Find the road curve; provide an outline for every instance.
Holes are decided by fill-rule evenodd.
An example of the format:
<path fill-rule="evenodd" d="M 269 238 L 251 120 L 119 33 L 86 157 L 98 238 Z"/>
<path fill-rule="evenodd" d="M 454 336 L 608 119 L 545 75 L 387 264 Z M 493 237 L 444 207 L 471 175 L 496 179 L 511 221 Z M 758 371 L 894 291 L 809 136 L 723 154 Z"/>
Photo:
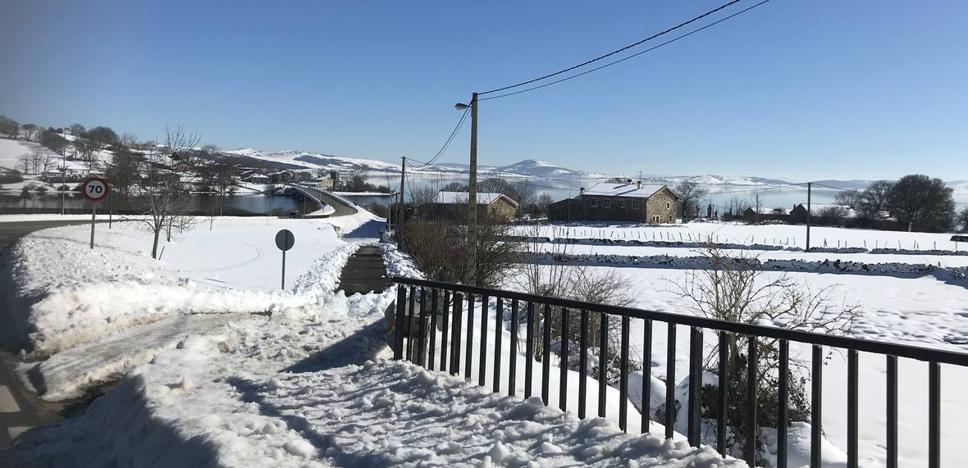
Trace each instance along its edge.
<path fill-rule="evenodd" d="M 0 449 L 9 447 L 16 436 L 34 427 L 51 424 L 60 419 L 58 413 L 61 405 L 53 405 L 40 401 L 34 394 L 23 387 L 14 370 L 18 359 L 13 353 L 21 344 L 13 323 L 9 308 L 4 304 L 0 313 L 0 343 L 3 349 L 0 353 Z M 19 238 L 34 231 L 61 226 L 87 224 L 91 221 L 73 219 L 68 221 L 22 221 L 0 222 L 0 250 L 4 250 L 15 243 Z"/>
<path fill-rule="evenodd" d="M 325 191 L 300 185 L 301 186 L 293 186 L 303 191 L 307 192 L 318 199 L 322 202 L 334 208 L 335 212 L 328 217 L 348 216 L 358 213 L 356 206 L 339 197 L 337 197 Z"/>

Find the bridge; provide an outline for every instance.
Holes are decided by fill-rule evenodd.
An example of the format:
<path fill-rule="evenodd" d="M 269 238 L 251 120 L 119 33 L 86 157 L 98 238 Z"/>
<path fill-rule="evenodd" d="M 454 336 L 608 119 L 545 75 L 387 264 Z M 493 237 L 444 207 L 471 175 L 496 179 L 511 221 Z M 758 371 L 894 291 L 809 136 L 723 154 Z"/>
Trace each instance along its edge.
<path fill-rule="evenodd" d="M 355 205 L 347 200 L 312 186 L 289 184 L 288 186 L 301 195 L 312 200 L 318 204 L 320 208 L 318 210 L 302 215 L 305 218 L 326 218 L 332 216 L 344 216 L 356 214 L 358 211 Z"/>

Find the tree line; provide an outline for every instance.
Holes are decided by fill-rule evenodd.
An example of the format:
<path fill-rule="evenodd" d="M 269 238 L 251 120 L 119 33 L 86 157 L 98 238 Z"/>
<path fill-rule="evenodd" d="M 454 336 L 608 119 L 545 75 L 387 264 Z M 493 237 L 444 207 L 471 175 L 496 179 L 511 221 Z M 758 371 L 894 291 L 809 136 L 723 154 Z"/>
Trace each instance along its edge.
<path fill-rule="evenodd" d="M 871 220 L 879 220 L 889 217 L 893 218 L 900 227 L 909 231 L 944 232 L 952 230 L 960 226 L 961 230 L 968 230 L 968 207 L 957 212 L 952 190 L 941 179 L 919 174 L 905 176 L 896 181 L 883 180 L 875 181 L 863 190 L 849 190 L 838 193 L 835 198 L 835 203 L 852 208 L 860 219 Z"/>

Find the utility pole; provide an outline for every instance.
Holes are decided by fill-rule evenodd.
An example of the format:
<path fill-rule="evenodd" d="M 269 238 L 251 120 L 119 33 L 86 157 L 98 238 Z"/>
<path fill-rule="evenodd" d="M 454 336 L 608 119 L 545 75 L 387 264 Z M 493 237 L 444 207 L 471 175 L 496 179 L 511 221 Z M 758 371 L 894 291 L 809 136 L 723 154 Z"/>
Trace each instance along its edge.
<path fill-rule="evenodd" d="M 469 270 L 467 279 L 464 283 L 472 285 L 476 283 L 476 273 L 477 261 L 476 257 L 477 239 L 477 137 L 478 111 L 478 93 L 473 93 L 471 103 L 471 133 L 468 196 L 469 211 L 468 216 Z"/>
<path fill-rule="evenodd" d="M 808 182 L 807 218 L 806 225 L 806 247 L 805 251 L 808 252 L 810 251 L 810 238 L 811 218 L 812 214 L 811 205 L 812 183 Z"/>
<path fill-rule="evenodd" d="M 61 215 L 65 215 L 66 183 L 66 150 L 62 156 L 62 186 L 60 187 L 61 195 Z M 75 157 L 76 155 L 76 148 L 75 150 Z"/>
<path fill-rule="evenodd" d="M 405 178 L 406 168 L 406 157 L 402 157 L 401 173 L 400 190 L 400 197 L 398 207 L 398 213 L 396 221 L 398 227 L 402 224 L 404 208 L 403 209 L 404 199 Z"/>

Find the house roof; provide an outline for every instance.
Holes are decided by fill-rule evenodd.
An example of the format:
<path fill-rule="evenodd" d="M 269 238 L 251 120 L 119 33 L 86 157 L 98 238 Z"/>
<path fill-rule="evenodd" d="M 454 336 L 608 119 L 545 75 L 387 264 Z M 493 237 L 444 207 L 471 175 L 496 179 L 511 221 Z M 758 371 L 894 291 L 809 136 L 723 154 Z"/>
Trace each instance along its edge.
<path fill-rule="evenodd" d="M 854 209 L 846 205 L 830 204 L 811 204 L 810 211 L 811 216 L 821 216 L 826 211 L 832 209 L 838 209 L 843 211 L 845 218 L 853 218 L 858 216 Z M 799 204 L 799 206 L 806 210 L 806 204 Z"/>
<path fill-rule="evenodd" d="M 656 184 L 643 184 L 639 187 L 636 183 L 631 184 L 623 183 L 599 183 L 583 191 L 583 195 L 624 197 L 637 198 L 648 198 L 664 188 L 666 188 L 666 185 Z"/>
<path fill-rule="evenodd" d="M 466 204 L 469 196 L 467 192 L 450 192 L 440 191 L 435 198 L 435 203 L 440 204 Z M 476 201 L 478 205 L 490 205 L 501 197 L 514 206 L 518 206 L 518 203 L 510 198 L 500 193 L 478 192 Z"/>

